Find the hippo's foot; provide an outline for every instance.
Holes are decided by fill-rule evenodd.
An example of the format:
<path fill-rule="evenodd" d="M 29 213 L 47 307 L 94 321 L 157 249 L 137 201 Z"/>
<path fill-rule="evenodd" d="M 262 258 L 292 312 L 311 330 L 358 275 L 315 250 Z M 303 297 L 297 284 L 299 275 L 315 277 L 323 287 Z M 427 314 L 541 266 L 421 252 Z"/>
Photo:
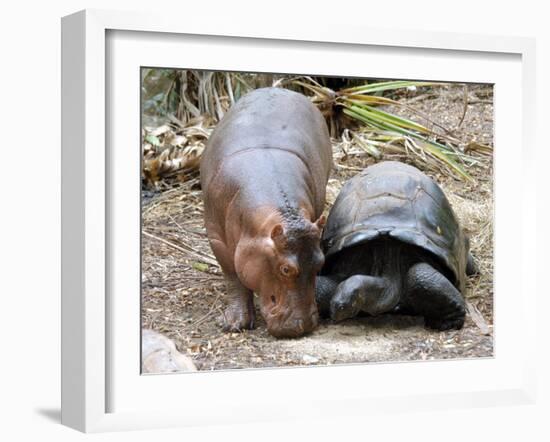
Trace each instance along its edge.
<path fill-rule="evenodd" d="M 236 276 L 226 276 L 228 296 L 227 301 L 227 306 L 219 321 L 223 331 L 230 332 L 241 331 L 247 329 L 253 329 L 255 324 L 255 310 L 252 291 L 242 285 Z"/>
<path fill-rule="evenodd" d="M 233 307 L 228 307 L 221 316 L 218 321 L 222 328 L 223 332 L 237 332 L 248 329 L 253 329 L 255 324 L 255 314 L 249 314 L 248 310 L 244 312 L 240 311 L 236 311 Z"/>

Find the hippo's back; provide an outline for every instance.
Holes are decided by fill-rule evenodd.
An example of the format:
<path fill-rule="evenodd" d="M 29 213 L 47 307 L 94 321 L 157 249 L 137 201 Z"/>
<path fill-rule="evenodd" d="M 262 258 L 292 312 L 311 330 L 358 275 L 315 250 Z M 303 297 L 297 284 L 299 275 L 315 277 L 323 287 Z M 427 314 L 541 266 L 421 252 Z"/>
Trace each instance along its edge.
<path fill-rule="evenodd" d="M 257 151 L 264 149 L 287 151 L 295 156 L 297 161 L 302 162 L 312 175 L 320 175 L 322 181 L 326 184 L 332 160 L 332 152 L 327 127 L 321 112 L 303 95 L 286 89 L 278 88 L 262 88 L 253 91 L 244 96 L 227 112 L 211 135 L 201 161 L 201 179 L 204 189 L 209 183 L 212 177 L 222 168 L 228 157 L 245 154 L 252 150 Z M 261 154 L 252 161 L 241 161 L 242 168 L 254 168 L 261 167 Z"/>

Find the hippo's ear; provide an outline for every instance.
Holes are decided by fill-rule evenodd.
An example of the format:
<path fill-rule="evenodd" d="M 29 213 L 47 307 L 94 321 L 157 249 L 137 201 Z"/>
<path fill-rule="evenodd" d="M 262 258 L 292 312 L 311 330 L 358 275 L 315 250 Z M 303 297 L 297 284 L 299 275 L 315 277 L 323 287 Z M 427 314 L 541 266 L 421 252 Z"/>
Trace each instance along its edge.
<path fill-rule="evenodd" d="M 275 242 L 276 242 L 282 239 L 282 235 L 284 234 L 284 230 L 282 225 L 281 224 L 277 224 L 272 228 L 271 235 L 271 239 Z"/>
<path fill-rule="evenodd" d="M 326 223 L 326 217 L 323 215 L 321 215 L 315 222 L 316 226 L 321 230 L 322 230 Z"/>

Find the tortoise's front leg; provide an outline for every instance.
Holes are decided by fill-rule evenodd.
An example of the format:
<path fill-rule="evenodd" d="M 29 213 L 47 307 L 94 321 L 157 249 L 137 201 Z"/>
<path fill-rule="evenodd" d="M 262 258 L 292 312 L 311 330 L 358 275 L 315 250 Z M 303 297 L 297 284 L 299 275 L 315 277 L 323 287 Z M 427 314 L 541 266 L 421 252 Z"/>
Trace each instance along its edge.
<path fill-rule="evenodd" d="M 446 277 L 428 264 L 424 263 L 419 263 L 410 268 L 407 275 L 406 288 L 406 297 L 405 302 L 416 314 L 424 316 L 427 327 L 439 330 L 446 330 L 454 328 L 459 329 L 463 327 L 465 315 L 465 303 L 461 294 Z"/>
<path fill-rule="evenodd" d="M 319 315 L 324 318 L 330 317 L 330 309 L 331 301 L 336 291 L 338 284 L 336 280 L 327 276 L 316 276 L 315 294 L 316 304 L 317 304 Z"/>

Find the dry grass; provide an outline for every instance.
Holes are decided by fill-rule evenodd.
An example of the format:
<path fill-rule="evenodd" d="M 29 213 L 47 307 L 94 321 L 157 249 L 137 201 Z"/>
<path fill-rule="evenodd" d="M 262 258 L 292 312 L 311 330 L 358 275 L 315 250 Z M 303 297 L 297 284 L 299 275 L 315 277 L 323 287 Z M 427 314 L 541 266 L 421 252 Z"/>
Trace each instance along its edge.
<path fill-rule="evenodd" d="M 404 158 L 424 170 L 439 172 L 467 181 L 472 179 L 468 169 L 474 166 L 483 168 L 492 152 L 492 143 L 472 137 L 463 137 L 457 134 L 464 122 L 469 104 L 488 104 L 486 95 L 490 88 L 460 84 L 461 91 L 453 93 L 453 102 L 463 103 L 455 115 L 460 120 L 452 126 L 432 117 L 432 113 L 421 110 L 417 103 L 434 97 L 435 91 L 443 96 L 450 86 L 445 83 L 435 83 L 396 81 L 367 83 L 363 80 L 344 80 L 336 78 L 262 74 L 252 74 L 175 70 L 145 70 L 167 88 L 163 102 L 179 102 L 173 113 L 167 112 L 161 121 L 145 112 L 143 116 L 143 164 L 142 173 L 144 184 L 150 188 L 169 187 L 174 180 L 185 181 L 188 174 L 197 169 L 208 138 L 216 124 L 242 94 L 259 87 L 272 86 L 289 88 L 306 94 L 325 116 L 330 132 L 338 141 L 339 168 L 357 171 L 357 166 L 343 164 L 349 157 L 366 156 L 378 159 L 385 157 Z M 159 83 L 144 80 L 144 90 L 158 91 Z M 148 93 L 144 93 L 144 103 L 152 102 Z M 376 95 L 381 91 L 393 97 Z M 361 86 L 348 87 L 354 82 Z M 411 100 L 406 98 L 413 93 Z"/>
<path fill-rule="evenodd" d="M 158 194 L 146 192 L 143 206 L 142 269 L 142 325 L 166 334 L 174 340 L 180 352 L 190 355 L 199 369 L 213 369 L 377 361 L 416 360 L 492 356 L 493 289 L 492 278 L 493 246 L 493 198 L 491 158 L 478 152 L 481 166 L 469 169 L 477 183 L 459 182 L 436 168 L 425 171 L 441 184 L 466 231 L 470 235 L 473 253 L 480 267 L 480 275 L 469 279 L 466 298 L 488 327 L 485 332 L 468 317 L 464 328 L 459 331 L 435 332 L 423 329 L 422 319 L 388 315 L 378 318 L 361 318 L 334 325 L 326 321 L 310 336 L 296 340 L 277 340 L 268 335 L 261 319 L 256 330 L 229 334 L 223 333 L 215 322 L 222 309 L 225 290 L 223 279 L 208 244 L 203 223 L 203 211 L 197 171 L 188 172 L 185 181 L 171 181 L 169 189 Z M 411 101 L 431 118 L 453 129 L 456 136 L 467 141 L 492 145 L 492 112 L 491 97 L 479 98 L 476 94 L 482 87 L 472 87 L 468 92 L 474 102 L 465 106 L 462 86 L 448 86 L 428 95 L 402 98 Z M 332 205 L 343 183 L 358 171 L 373 163 L 374 159 L 352 141 L 346 138 L 333 144 L 336 165 L 329 182 L 327 194 L 327 209 Z M 383 158 L 415 163 L 414 158 L 400 153 L 386 153 Z"/>

